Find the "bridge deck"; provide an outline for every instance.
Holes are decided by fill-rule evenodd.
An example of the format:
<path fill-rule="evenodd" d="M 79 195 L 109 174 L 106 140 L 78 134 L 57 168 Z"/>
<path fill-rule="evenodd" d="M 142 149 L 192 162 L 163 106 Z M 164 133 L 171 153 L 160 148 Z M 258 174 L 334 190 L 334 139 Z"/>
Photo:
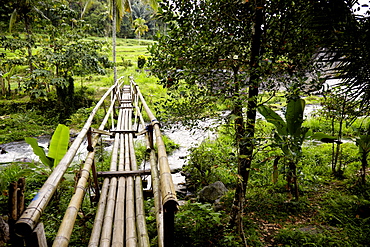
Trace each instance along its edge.
<path fill-rule="evenodd" d="M 104 179 L 104 181 L 92 233 L 89 244 L 89 246 L 138 246 L 149 246 L 149 239 L 145 222 L 145 218 L 143 198 L 143 193 L 141 176 L 112 176 L 114 177 Z M 133 108 L 130 86 L 123 87 L 119 108 L 118 120 L 114 136 L 114 141 L 111 159 L 110 171 L 130 171 L 138 169 L 134 148 L 133 133 L 129 133 L 132 129 L 132 120 Z"/>
<path fill-rule="evenodd" d="M 177 208 L 177 201 L 164 145 L 161 136 L 159 123 L 149 109 L 136 83 L 132 79 L 130 85 L 124 85 L 121 89 L 121 84 L 117 84 L 111 88 L 96 106 L 81 132 L 72 145 L 66 155 L 54 170 L 37 195 L 16 223 L 16 233 L 26 238 L 36 232 L 38 245 L 33 242 L 31 246 L 45 246 L 37 231 L 40 227 L 39 218 L 50 200 L 64 173 L 71 162 L 83 139 L 87 138 L 89 151 L 77 185 L 76 191 L 71 200 L 53 244 L 54 247 L 68 246 L 73 227 L 85 193 L 88 179 L 91 175 L 95 181 L 96 191 L 99 199 L 92 232 L 88 246 L 150 246 L 145 219 L 143 190 L 142 181 L 135 155 L 134 144 L 134 137 L 139 134 L 144 134 L 147 142 L 147 150 L 150 155 L 152 182 L 156 214 L 158 237 L 158 246 L 173 246 L 173 228 L 174 214 Z M 94 148 L 102 134 L 108 134 L 114 138 L 109 171 L 98 173 L 104 176 L 102 185 L 98 184 L 98 174 L 95 168 L 94 158 L 95 152 Z M 91 123 L 98 108 L 102 105 L 104 100 L 110 94 L 111 104 L 98 130 L 91 129 Z M 151 122 L 146 126 L 140 108 L 144 108 Z M 110 130 L 103 130 L 109 119 L 111 122 Z M 157 153 L 154 149 L 154 140 L 157 148 Z M 139 127 L 144 128 L 139 132 Z"/>

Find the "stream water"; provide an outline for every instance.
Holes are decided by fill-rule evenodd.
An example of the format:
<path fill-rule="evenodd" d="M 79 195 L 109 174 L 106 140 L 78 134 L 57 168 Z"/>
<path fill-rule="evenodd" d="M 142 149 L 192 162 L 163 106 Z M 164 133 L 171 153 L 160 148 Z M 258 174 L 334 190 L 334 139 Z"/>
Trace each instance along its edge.
<path fill-rule="evenodd" d="M 208 120 L 209 121 L 200 122 L 198 128 L 191 129 L 179 124 L 175 124 L 163 131 L 163 133 L 176 143 L 180 145 L 179 149 L 175 150 L 172 154 L 168 156 L 168 160 L 171 170 L 180 168 L 187 163 L 186 157 L 188 156 L 190 148 L 200 144 L 205 138 L 215 138 L 215 134 L 210 131 L 205 130 L 208 126 L 214 125 L 214 121 Z M 24 141 L 18 141 L 0 145 L 0 168 L 4 163 L 17 162 L 26 162 L 39 161 L 38 156 L 34 154 L 30 145 Z M 87 142 L 84 141 L 77 152 L 73 162 L 79 163 L 86 158 L 87 152 Z M 179 172 L 172 174 L 173 181 L 177 190 L 180 190 L 185 182 L 185 177 Z M 47 154 L 48 146 L 50 140 L 50 136 L 43 136 L 37 138 L 39 146 L 43 147 Z M 112 143 L 109 139 L 105 142 L 109 144 L 104 148 L 108 152 L 112 147 Z M 145 168 L 149 169 L 149 164 L 145 164 Z M 148 181 L 150 185 L 150 175 Z M 6 152 L 1 153 L 2 150 Z"/>

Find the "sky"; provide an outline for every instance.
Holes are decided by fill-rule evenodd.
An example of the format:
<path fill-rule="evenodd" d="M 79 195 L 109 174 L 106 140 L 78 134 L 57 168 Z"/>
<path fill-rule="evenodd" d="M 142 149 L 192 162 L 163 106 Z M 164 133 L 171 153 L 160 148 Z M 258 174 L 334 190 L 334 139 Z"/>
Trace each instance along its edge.
<path fill-rule="evenodd" d="M 370 5 L 370 1 L 368 0 L 358 0 L 358 4 L 355 4 L 354 9 L 356 9 L 356 10 L 355 14 L 364 15 L 365 15 L 365 12 L 369 10 Z M 358 11 L 357 12 L 357 7 L 360 7 L 360 10 Z"/>

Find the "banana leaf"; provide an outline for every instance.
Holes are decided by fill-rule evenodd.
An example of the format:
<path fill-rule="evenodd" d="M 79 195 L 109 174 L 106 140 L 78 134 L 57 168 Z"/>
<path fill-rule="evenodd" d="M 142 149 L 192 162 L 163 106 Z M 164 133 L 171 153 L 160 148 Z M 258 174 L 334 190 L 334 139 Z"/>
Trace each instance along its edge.
<path fill-rule="evenodd" d="M 33 151 L 40 159 L 40 160 L 45 166 L 50 167 L 52 166 L 52 161 L 47 157 L 43 148 L 38 145 L 37 139 L 29 137 L 25 137 L 25 141 L 32 147 Z"/>
<path fill-rule="evenodd" d="M 304 120 L 303 115 L 305 106 L 305 102 L 303 99 L 297 98 L 299 99 L 289 101 L 287 105 L 286 118 L 286 122 L 288 133 L 293 136 L 298 137 L 301 135 L 301 126 Z"/>
<path fill-rule="evenodd" d="M 288 135 L 287 134 L 287 126 L 284 120 L 274 111 L 269 107 L 263 105 L 258 107 L 258 111 L 265 117 L 266 121 L 267 121 L 275 125 L 277 131 L 279 135 L 284 136 Z"/>
<path fill-rule="evenodd" d="M 68 148 L 69 140 L 69 129 L 66 125 L 59 124 L 53 135 L 51 140 L 50 143 L 48 155 L 49 157 L 54 159 L 54 167 L 57 165 L 66 153 Z"/>

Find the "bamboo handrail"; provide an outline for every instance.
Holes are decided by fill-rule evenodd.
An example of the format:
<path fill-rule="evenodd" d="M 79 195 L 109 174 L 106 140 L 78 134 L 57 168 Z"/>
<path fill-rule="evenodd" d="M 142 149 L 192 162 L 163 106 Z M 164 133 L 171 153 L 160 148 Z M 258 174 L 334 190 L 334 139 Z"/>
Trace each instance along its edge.
<path fill-rule="evenodd" d="M 163 246 L 173 246 L 174 215 L 178 208 L 178 204 L 175 190 L 168 161 L 167 155 L 164 143 L 162 137 L 160 129 L 160 125 L 148 106 L 138 86 L 134 81 L 132 77 L 130 77 L 130 83 L 134 89 L 135 92 L 139 97 L 144 108 L 148 116 L 151 121 L 156 138 L 158 156 L 160 184 L 161 200 L 163 208 Z"/>
<path fill-rule="evenodd" d="M 137 93 L 150 120 L 155 132 L 157 148 L 158 150 L 158 158 L 160 170 L 161 190 L 162 195 L 163 205 L 169 204 L 169 205 L 177 207 L 178 204 L 175 190 L 170 170 L 166 151 L 162 136 L 160 129 L 160 125 L 154 115 L 151 111 L 141 93 L 137 85 L 133 80 L 131 76 L 130 78 L 131 82 L 134 86 Z"/>
<path fill-rule="evenodd" d="M 110 88 L 106 92 L 96 105 L 93 110 L 81 131 L 72 144 L 65 155 L 59 163 L 54 169 L 52 173 L 48 178 L 37 194 L 27 208 L 20 217 L 16 223 L 15 228 L 16 233 L 21 236 L 25 236 L 30 235 L 36 226 L 42 214 L 55 192 L 57 187 L 66 171 L 73 159 L 78 149 L 85 137 L 92 123 L 94 117 L 96 113 L 106 98 L 112 91 L 112 90 L 118 86 L 118 82 Z"/>
<path fill-rule="evenodd" d="M 81 172 L 81 176 L 77 183 L 76 190 L 69 204 L 57 234 L 54 240 L 53 247 L 61 247 L 68 246 L 71 234 L 73 229 L 71 225 L 73 226 L 84 197 L 86 189 L 86 185 L 90 175 L 90 171 L 94 162 L 95 151 L 94 149 L 100 137 L 101 132 L 93 136 L 94 138 L 92 144 L 93 151 L 89 151 L 86 159 L 85 160 L 85 164 Z M 98 129 L 98 131 L 102 131 L 108 120 L 110 114 L 113 109 L 114 102 L 116 98 L 116 95 L 113 95 L 113 100 L 101 124 Z"/>

